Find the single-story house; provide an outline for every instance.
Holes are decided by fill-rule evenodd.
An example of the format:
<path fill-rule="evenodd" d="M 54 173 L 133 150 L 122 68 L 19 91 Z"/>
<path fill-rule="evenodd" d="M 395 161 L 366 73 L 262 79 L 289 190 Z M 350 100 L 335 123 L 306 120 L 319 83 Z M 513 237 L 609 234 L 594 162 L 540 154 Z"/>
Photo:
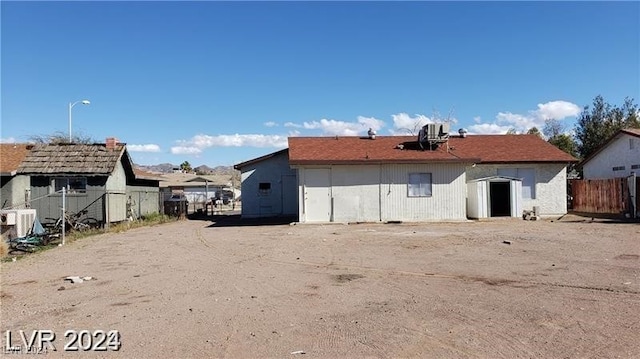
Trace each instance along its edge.
<path fill-rule="evenodd" d="M 17 175 L 27 177 L 30 191 L 30 207 L 36 209 L 39 219 L 44 223 L 59 218 L 62 205 L 62 188 L 66 191 L 66 210 L 75 213 L 87 210 L 86 216 L 106 225 L 159 211 L 159 179 L 143 174 L 136 175 L 132 162 L 125 145 L 114 138 L 108 138 L 106 143 L 86 144 L 35 144 L 17 168 Z"/>
<path fill-rule="evenodd" d="M 235 169 L 241 171 L 241 188 L 243 195 L 241 218 L 249 218 L 283 216 L 285 217 L 296 216 L 298 212 L 297 181 L 296 170 L 291 168 L 289 164 L 288 149 L 283 149 L 257 158 L 234 165 Z"/>
<path fill-rule="evenodd" d="M 603 179 L 627 177 L 635 173 L 636 175 L 640 174 L 640 129 L 622 129 L 613 136 L 603 145 L 592 154 L 583 160 L 580 164 L 583 170 L 583 179 Z"/>
<path fill-rule="evenodd" d="M 271 197 L 272 202 L 286 197 L 298 199 L 297 211 L 299 222 L 368 222 L 452 220 L 501 216 L 521 217 L 521 209 L 536 210 L 539 215 L 560 215 L 567 212 L 566 191 L 566 166 L 577 160 L 535 135 L 470 135 L 465 134 L 422 146 L 413 136 L 325 137 L 290 137 L 288 151 L 280 154 L 283 159 L 288 154 L 288 165 L 296 172 L 285 172 L 297 175 L 296 195 L 283 195 Z M 243 165 L 242 170 L 244 201 L 243 211 L 260 214 L 259 199 L 250 206 L 249 197 L 245 183 L 249 176 L 250 167 Z M 275 172 L 268 177 L 277 180 L 279 170 L 285 167 L 283 163 L 276 165 L 270 158 L 254 160 Z M 252 181 L 250 187 L 260 189 L 259 181 Z M 475 210 L 468 210 L 470 204 Z"/>

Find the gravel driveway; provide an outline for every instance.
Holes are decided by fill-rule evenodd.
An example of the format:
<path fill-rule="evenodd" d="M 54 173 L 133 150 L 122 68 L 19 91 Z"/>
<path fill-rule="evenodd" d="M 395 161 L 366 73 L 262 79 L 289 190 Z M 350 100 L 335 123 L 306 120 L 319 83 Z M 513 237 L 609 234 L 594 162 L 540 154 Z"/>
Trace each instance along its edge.
<path fill-rule="evenodd" d="M 640 224 L 599 221 L 566 215 L 562 220 L 525 221 L 514 219 L 456 223 L 326 225 L 248 224 L 231 220 L 187 220 L 84 239 L 16 261 L 2 263 L 0 288 L 2 344 L 6 357 L 11 357 L 5 331 L 11 331 L 13 349 L 21 342 L 20 330 L 27 338 L 37 330 L 46 330 L 55 335 L 52 346 L 45 347 L 49 357 L 160 358 L 348 358 L 371 357 L 492 358 L 640 358 Z M 100 331 L 119 333 L 119 344 L 97 352 Z M 67 353 L 63 347 L 84 329 L 89 333 L 82 343 L 92 348 Z M 68 276 L 91 276 L 91 280 L 73 284 L 63 279 Z"/>

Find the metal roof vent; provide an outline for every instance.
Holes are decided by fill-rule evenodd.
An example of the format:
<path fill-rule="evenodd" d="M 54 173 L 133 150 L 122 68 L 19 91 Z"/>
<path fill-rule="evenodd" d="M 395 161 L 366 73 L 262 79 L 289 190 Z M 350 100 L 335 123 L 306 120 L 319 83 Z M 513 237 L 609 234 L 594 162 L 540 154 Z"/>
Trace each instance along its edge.
<path fill-rule="evenodd" d="M 369 127 L 368 134 L 369 139 L 375 139 L 376 137 L 376 132 L 370 128 Z"/>
<path fill-rule="evenodd" d="M 458 130 L 458 134 L 459 133 L 461 138 L 466 138 L 467 134 L 467 130 L 463 128 L 461 128 Z"/>

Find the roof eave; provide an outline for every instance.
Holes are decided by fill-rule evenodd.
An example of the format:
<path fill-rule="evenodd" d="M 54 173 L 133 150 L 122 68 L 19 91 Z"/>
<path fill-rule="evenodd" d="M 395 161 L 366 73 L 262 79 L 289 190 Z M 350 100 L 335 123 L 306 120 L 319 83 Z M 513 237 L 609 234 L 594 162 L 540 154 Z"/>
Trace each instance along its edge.
<path fill-rule="evenodd" d="M 575 163 L 580 162 L 576 159 L 572 159 L 574 160 L 514 160 L 492 161 L 482 161 L 477 163 L 480 164 L 510 164 L 523 163 L 527 164 L 544 163 Z"/>
<path fill-rule="evenodd" d="M 312 165 L 348 165 L 387 164 L 409 164 L 432 163 L 477 163 L 481 160 L 478 158 L 462 158 L 458 159 L 413 159 L 391 160 L 377 159 L 353 160 L 290 160 L 289 164 L 293 166 Z"/>
<path fill-rule="evenodd" d="M 258 163 L 276 156 L 289 151 L 289 148 L 284 148 L 286 149 L 279 150 L 275 152 L 265 155 L 246 161 L 236 164 L 232 167 L 236 170 L 240 170 L 245 167 L 253 164 Z"/>

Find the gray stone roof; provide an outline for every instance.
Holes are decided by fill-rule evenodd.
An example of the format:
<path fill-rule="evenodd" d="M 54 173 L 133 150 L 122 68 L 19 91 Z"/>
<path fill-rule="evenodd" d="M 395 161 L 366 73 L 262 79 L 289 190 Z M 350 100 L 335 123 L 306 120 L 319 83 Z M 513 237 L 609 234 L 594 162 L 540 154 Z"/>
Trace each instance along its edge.
<path fill-rule="evenodd" d="M 37 144 L 24 159 L 18 168 L 17 173 L 22 174 L 74 174 L 97 175 L 108 175 L 112 173 L 125 150 L 125 144 L 117 144 L 114 149 L 108 149 L 105 144 Z"/>

